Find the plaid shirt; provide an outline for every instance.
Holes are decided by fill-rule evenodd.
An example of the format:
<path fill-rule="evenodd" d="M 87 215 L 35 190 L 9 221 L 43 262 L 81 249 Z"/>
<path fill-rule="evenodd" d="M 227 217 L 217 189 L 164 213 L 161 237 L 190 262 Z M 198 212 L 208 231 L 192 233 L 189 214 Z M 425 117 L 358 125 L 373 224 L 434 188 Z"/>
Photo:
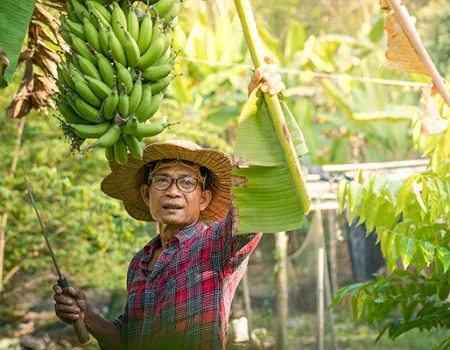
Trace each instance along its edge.
<path fill-rule="evenodd" d="M 147 264 L 151 259 L 156 248 L 161 246 L 160 235 L 154 238 L 134 256 L 129 266 L 127 277 L 127 285 L 128 295 L 124 313 L 112 321 L 119 328 L 125 347 L 130 350 L 139 349 L 162 349 L 166 350 L 191 349 L 207 350 L 225 349 L 228 325 L 228 319 L 232 298 L 246 268 L 249 256 L 261 238 L 261 233 L 256 233 L 233 236 L 231 232 L 232 217 L 230 212 L 226 219 L 219 221 L 208 227 L 201 222 L 176 234 L 169 244 L 168 248 L 162 252 L 152 271 L 148 269 Z"/>

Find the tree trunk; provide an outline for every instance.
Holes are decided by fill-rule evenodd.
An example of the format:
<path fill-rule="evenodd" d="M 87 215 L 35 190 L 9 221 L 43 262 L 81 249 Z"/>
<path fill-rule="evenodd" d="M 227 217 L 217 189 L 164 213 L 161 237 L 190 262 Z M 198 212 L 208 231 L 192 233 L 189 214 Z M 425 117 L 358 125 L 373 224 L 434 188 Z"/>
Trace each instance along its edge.
<path fill-rule="evenodd" d="M 277 283 L 276 294 L 276 318 L 277 322 L 276 335 L 276 350 L 283 350 L 287 349 L 287 331 L 288 309 L 288 293 L 287 270 L 287 246 L 288 241 L 286 232 L 279 232 L 275 234 L 276 244 L 276 249 L 279 257 L 277 262 L 278 264 Z"/>
<path fill-rule="evenodd" d="M 5 237 L 7 223 L 9 212 L 5 211 L 2 216 L 2 219 L 0 229 L 0 297 L 3 290 L 3 279 L 4 259 L 4 255 L 6 239 L 6 235 Z M 21 118 L 19 122 L 18 121 L 17 133 L 15 149 L 13 159 L 10 170 L 9 177 L 13 178 L 17 167 L 20 151 L 20 146 L 21 144 L 23 131 L 25 123 L 25 118 Z"/>

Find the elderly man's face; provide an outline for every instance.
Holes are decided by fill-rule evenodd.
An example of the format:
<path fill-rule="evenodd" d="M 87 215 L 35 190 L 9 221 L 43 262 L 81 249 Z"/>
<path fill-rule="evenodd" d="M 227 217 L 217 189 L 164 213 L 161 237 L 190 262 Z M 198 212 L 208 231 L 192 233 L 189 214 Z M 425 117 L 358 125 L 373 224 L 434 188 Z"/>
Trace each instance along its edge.
<path fill-rule="evenodd" d="M 184 228 L 196 224 L 200 216 L 201 211 L 207 207 L 211 199 L 211 191 L 207 190 L 202 190 L 200 180 L 197 187 L 193 192 L 185 193 L 178 188 L 174 181 L 167 190 L 157 190 L 151 185 L 142 185 L 141 192 L 144 200 L 149 206 L 150 213 L 156 222 L 167 225 L 175 225 Z M 173 179 L 177 179 L 184 176 L 189 176 L 199 179 L 195 171 L 187 167 L 180 165 L 176 165 L 159 169 L 154 175 L 165 175 Z"/>

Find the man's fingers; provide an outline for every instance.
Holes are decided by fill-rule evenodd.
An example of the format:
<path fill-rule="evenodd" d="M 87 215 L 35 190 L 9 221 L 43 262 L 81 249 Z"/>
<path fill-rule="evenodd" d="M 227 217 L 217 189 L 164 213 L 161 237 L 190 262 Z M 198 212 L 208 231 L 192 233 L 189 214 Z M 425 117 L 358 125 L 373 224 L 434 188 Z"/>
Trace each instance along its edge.
<path fill-rule="evenodd" d="M 280 84 L 278 84 L 275 90 L 275 94 L 277 95 L 284 92 L 286 89 L 285 85 L 282 81 Z"/>
<path fill-rule="evenodd" d="M 55 304 L 55 311 L 59 314 L 65 313 L 68 314 L 79 314 L 81 311 L 79 307 L 77 306 L 70 306 L 62 304 Z"/>
<path fill-rule="evenodd" d="M 272 58 L 269 56 L 265 56 L 264 59 L 264 61 L 268 64 L 272 63 Z"/>
<path fill-rule="evenodd" d="M 261 88 L 263 92 L 271 92 L 269 93 L 273 95 L 276 93 L 277 85 L 279 85 L 281 82 L 281 77 L 277 74 L 276 74 L 272 76 L 271 77 L 267 82 L 263 84 L 262 88 Z"/>
<path fill-rule="evenodd" d="M 55 294 L 54 297 L 55 302 L 60 303 L 58 304 L 71 305 L 75 305 L 76 303 L 74 299 L 70 297 L 60 294 Z"/>
<path fill-rule="evenodd" d="M 56 295 L 57 294 L 62 294 L 62 289 L 59 285 L 55 284 L 52 288 Z"/>
<path fill-rule="evenodd" d="M 269 64 L 263 72 L 263 79 L 267 81 L 268 80 L 276 73 L 276 65 L 272 64 Z"/>

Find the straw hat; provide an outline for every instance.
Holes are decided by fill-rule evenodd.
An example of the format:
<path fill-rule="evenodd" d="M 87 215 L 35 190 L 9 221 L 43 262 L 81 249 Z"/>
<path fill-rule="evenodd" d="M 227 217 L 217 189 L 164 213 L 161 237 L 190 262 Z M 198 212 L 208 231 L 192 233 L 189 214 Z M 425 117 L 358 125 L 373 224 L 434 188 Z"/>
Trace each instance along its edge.
<path fill-rule="evenodd" d="M 110 162 L 111 173 L 101 182 L 101 190 L 109 196 L 123 201 L 126 210 L 134 219 L 146 221 L 155 221 L 150 214 L 148 205 L 143 201 L 140 189 L 141 185 L 147 182 L 149 170 L 148 164 L 159 160 L 166 159 L 186 160 L 207 168 L 211 171 L 212 175 L 211 187 L 212 197 L 211 201 L 206 209 L 202 211 L 200 219 L 204 221 L 216 221 L 225 217 L 228 212 L 230 203 L 230 191 L 231 159 L 223 152 L 212 149 L 203 148 L 191 142 L 177 141 L 159 142 L 148 145 L 144 150 L 142 160 L 137 160 L 129 155 L 127 165 L 120 165 L 115 161 Z"/>

